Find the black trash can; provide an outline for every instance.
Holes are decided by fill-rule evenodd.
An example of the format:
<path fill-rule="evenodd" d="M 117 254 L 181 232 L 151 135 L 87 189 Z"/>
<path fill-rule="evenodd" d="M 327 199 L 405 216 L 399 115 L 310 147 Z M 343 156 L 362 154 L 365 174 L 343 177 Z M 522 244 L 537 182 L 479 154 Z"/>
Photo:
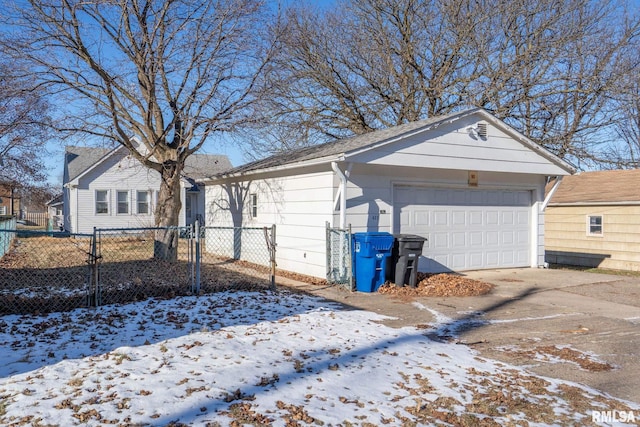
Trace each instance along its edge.
<path fill-rule="evenodd" d="M 394 275 L 393 280 L 396 286 L 403 286 L 406 284 L 412 287 L 416 287 L 417 283 L 418 262 L 421 255 L 426 238 L 417 235 L 405 234 L 394 234 L 395 240 L 391 258 L 395 264 L 391 266 L 391 271 Z"/>

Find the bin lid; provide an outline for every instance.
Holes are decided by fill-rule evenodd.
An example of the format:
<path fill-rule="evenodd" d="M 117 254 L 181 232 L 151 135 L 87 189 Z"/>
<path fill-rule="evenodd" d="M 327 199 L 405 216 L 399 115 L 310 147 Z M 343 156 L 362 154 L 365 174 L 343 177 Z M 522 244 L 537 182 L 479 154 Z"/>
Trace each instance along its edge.
<path fill-rule="evenodd" d="M 393 235 L 387 232 L 357 232 L 352 234 L 356 240 L 365 241 L 369 241 L 372 239 L 393 239 L 394 237 Z"/>
<path fill-rule="evenodd" d="M 418 235 L 410 234 L 393 234 L 394 238 L 399 241 L 406 242 L 413 241 L 418 242 L 422 242 L 427 240 L 427 238 Z"/>
<path fill-rule="evenodd" d="M 394 239 L 393 235 L 387 232 L 357 232 L 352 235 L 355 242 L 360 244 L 365 243 L 372 245 L 375 249 L 380 250 L 390 250 L 394 243 Z"/>

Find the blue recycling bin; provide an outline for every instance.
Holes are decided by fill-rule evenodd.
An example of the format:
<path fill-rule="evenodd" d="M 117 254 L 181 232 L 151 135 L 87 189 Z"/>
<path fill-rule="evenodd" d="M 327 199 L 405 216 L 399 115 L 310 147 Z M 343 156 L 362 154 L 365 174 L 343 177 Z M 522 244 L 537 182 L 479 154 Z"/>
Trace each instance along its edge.
<path fill-rule="evenodd" d="M 356 286 L 356 290 L 362 292 L 375 292 L 385 282 L 387 265 L 387 260 L 391 255 L 394 244 L 394 237 L 390 233 L 382 232 L 360 232 L 352 234 L 353 275 L 355 279 Z"/>

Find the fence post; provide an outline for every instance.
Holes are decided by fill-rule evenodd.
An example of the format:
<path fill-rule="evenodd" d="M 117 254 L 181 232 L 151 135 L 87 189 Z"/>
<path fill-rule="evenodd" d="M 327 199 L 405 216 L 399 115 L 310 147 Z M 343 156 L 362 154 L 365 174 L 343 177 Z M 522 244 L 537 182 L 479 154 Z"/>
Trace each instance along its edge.
<path fill-rule="evenodd" d="M 276 225 L 274 224 L 272 225 L 271 246 L 271 285 L 272 291 L 276 289 L 275 279 L 276 273 Z"/>
<path fill-rule="evenodd" d="M 200 295 L 201 281 L 201 256 L 200 233 L 200 224 L 198 219 L 195 222 L 195 277 L 196 295 Z"/>
<path fill-rule="evenodd" d="M 270 275 L 271 273 L 270 282 L 270 290 L 276 290 L 275 276 L 276 274 L 276 226 L 274 223 L 271 227 L 271 236 L 268 235 L 268 229 L 265 225 L 263 228 L 264 233 L 270 260 Z"/>
<path fill-rule="evenodd" d="M 100 305 L 100 301 L 98 265 L 98 256 L 97 249 L 98 251 L 97 238 L 98 233 L 96 226 L 94 228 L 89 256 L 89 268 L 90 272 L 89 285 L 87 300 L 87 305 L 90 307 L 96 307 Z"/>
<path fill-rule="evenodd" d="M 187 255 L 189 276 L 190 286 L 190 292 L 195 295 L 195 264 L 194 243 L 192 235 L 193 233 L 193 225 L 189 225 L 187 232 Z"/>
<path fill-rule="evenodd" d="M 351 224 L 348 224 L 347 239 L 348 254 L 347 255 L 347 268 L 349 280 L 350 289 L 348 290 L 353 291 L 355 288 L 355 277 L 353 273 L 353 261 L 352 257 L 353 252 L 352 243 L 352 231 Z"/>

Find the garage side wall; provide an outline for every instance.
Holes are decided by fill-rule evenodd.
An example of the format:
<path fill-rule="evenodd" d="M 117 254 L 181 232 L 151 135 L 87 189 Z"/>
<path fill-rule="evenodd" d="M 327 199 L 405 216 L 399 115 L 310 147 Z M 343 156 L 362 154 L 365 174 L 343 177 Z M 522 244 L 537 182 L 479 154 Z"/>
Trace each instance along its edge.
<path fill-rule="evenodd" d="M 206 216 L 207 226 L 260 227 L 276 224 L 277 266 L 280 269 L 318 277 L 326 277 L 326 251 L 325 232 L 326 222 L 331 221 L 333 205 L 333 171 L 318 171 L 304 174 L 285 176 L 266 176 L 250 181 L 229 181 L 206 186 Z"/>
<path fill-rule="evenodd" d="M 546 245 L 546 261 L 551 263 L 636 271 L 640 271 L 640 206 L 636 205 L 618 206 L 547 206 L 545 217 Z M 589 216 L 602 217 L 602 235 L 589 235 L 587 221 Z"/>

